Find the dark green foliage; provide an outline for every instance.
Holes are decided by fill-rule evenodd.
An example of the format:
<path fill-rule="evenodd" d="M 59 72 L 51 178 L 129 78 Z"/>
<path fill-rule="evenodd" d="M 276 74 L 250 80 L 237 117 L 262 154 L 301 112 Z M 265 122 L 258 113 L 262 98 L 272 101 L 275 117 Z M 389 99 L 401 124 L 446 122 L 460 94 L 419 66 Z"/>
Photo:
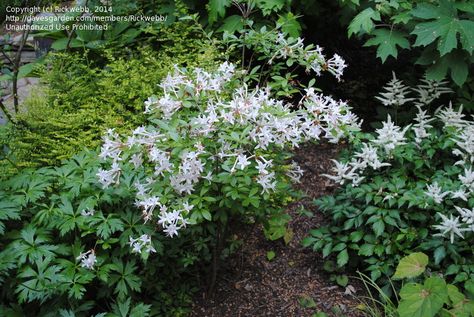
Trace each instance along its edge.
<path fill-rule="evenodd" d="M 95 175 L 98 167 L 97 154 L 85 152 L 76 156 L 58 168 L 29 169 L 0 184 L 0 200 L 2 204 L 0 211 L 1 226 L 0 245 L 0 274 L 1 296 L 0 315 L 15 312 L 20 315 L 51 316 L 67 315 L 88 316 L 111 311 L 117 316 L 182 316 L 189 301 L 192 289 L 196 286 L 197 264 L 210 259 L 208 243 L 196 243 L 208 234 L 204 226 L 193 226 L 178 238 L 171 239 L 155 233 L 152 225 L 143 223 L 139 212 L 133 204 L 132 179 L 125 180 L 118 189 L 101 190 L 96 183 Z M 157 253 L 147 259 L 131 252 L 128 239 L 145 233 L 153 235 L 154 247 Z M 79 254 L 93 248 L 98 259 L 94 269 L 88 270 L 80 265 Z M 83 215 L 82 210 L 95 210 L 93 215 Z"/>
<path fill-rule="evenodd" d="M 320 210 L 329 217 L 329 224 L 310 231 L 310 236 L 304 239 L 303 244 L 311 247 L 316 251 L 322 252 L 323 257 L 334 256 L 339 267 L 346 266 L 356 267 L 369 272 L 372 280 L 381 283 L 394 273 L 395 266 L 402 257 L 411 252 L 424 251 L 434 259 L 433 268 L 442 268 L 454 283 L 464 282 L 469 278 L 474 278 L 474 268 L 473 247 L 466 233 L 466 239 L 456 239 L 453 244 L 447 239 L 435 236 L 436 231 L 432 226 L 438 224 L 440 219 L 437 213 L 445 213 L 453 208 L 454 200 L 447 198 L 444 204 L 435 204 L 425 193 L 427 184 L 436 181 L 447 190 L 454 191 L 460 188 L 460 181 L 449 177 L 463 172 L 463 166 L 453 165 L 458 159 L 451 154 L 454 143 L 452 139 L 454 131 L 448 132 L 436 128 L 431 130 L 431 135 L 418 146 L 413 140 L 414 136 L 412 132 L 408 132 L 408 141 L 403 145 L 398 146 L 392 154 L 391 166 L 364 174 L 365 178 L 359 186 L 355 187 L 350 184 L 342 186 L 333 196 L 326 196 L 315 201 Z M 474 200 L 470 199 L 466 204 L 468 209 L 473 206 Z M 351 154 L 352 150 L 345 153 L 345 159 Z"/>
<path fill-rule="evenodd" d="M 466 81 L 473 61 L 474 39 L 474 6 L 471 1 L 460 0 L 456 1 L 445 0 L 437 1 L 382 1 L 367 0 L 363 1 L 351 1 L 356 4 L 353 18 L 348 27 L 348 35 L 367 35 L 368 39 L 365 46 L 377 46 L 377 56 L 384 62 L 390 56 L 397 58 L 400 49 L 411 49 L 417 57 L 416 63 L 422 65 L 426 68 L 426 77 L 431 80 L 441 80 L 449 76 L 457 86 L 462 86 Z M 340 1 L 341 7 L 345 5 L 344 1 Z"/>

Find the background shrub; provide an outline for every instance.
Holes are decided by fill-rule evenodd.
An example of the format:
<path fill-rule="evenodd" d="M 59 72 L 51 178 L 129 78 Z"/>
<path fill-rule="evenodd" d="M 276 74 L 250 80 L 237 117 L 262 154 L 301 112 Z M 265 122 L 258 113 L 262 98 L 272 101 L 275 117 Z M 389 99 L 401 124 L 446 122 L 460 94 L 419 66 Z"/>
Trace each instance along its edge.
<path fill-rule="evenodd" d="M 126 50 L 118 54 L 110 50 L 92 60 L 88 52 L 80 53 L 57 53 L 50 56 L 41 78 L 45 84 L 44 90 L 35 94 L 25 102 L 23 113 L 18 115 L 16 124 L 3 129 L 3 144 L 8 144 L 8 156 L 18 167 L 56 165 L 63 159 L 70 157 L 84 147 L 96 148 L 106 128 L 116 128 L 120 131 L 125 131 L 144 122 L 143 111 L 143 103 L 156 89 L 159 82 L 175 65 L 190 66 L 196 65 L 207 66 L 214 64 L 219 55 L 211 41 L 204 37 L 198 26 L 191 20 L 174 24 L 161 33 L 157 42 L 157 51 L 147 47 L 140 50 Z M 4 169 L 11 169 L 11 164 L 5 163 Z"/>

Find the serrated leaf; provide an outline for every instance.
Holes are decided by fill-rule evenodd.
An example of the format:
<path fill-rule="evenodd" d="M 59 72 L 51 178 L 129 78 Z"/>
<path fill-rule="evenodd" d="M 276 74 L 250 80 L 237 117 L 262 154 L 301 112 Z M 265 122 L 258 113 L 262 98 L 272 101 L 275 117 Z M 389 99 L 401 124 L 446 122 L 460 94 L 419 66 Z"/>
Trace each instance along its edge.
<path fill-rule="evenodd" d="M 348 36 L 351 37 L 353 33 L 354 35 L 362 31 L 365 33 L 370 33 L 374 29 L 374 25 L 373 21 L 381 21 L 380 13 L 374 10 L 373 8 L 369 7 L 357 14 L 351 22 L 348 28 Z"/>
<path fill-rule="evenodd" d="M 434 42 L 438 37 L 442 36 L 446 36 L 446 35 L 450 29 L 451 24 L 453 20 L 451 18 L 443 16 L 439 19 L 435 21 L 425 22 L 416 24 L 414 30 L 410 33 L 417 36 L 414 46 L 426 46 Z"/>
<path fill-rule="evenodd" d="M 208 5 L 209 17 L 209 23 L 211 24 L 217 21 L 220 17 L 224 17 L 225 16 L 226 8 L 231 5 L 231 0 L 210 0 Z"/>
<path fill-rule="evenodd" d="M 398 279 L 409 278 L 415 277 L 423 273 L 425 270 L 429 260 L 427 255 L 423 253 L 419 252 L 417 253 L 413 253 L 401 259 L 396 269 L 396 271 L 393 277 L 394 279 Z"/>
<path fill-rule="evenodd" d="M 258 0 L 256 1 L 257 7 L 261 9 L 264 15 L 268 15 L 272 13 L 272 12 L 276 12 L 280 11 L 283 7 L 284 5 L 286 0 Z"/>
<path fill-rule="evenodd" d="M 337 264 L 340 268 L 341 267 L 347 264 L 349 259 L 349 257 L 347 249 L 343 249 L 337 256 Z"/>
<path fill-rule="evenodd" d="M 403 33 L 395 30 L 381 29 L 376 29 L 371 33 L 375 36 L 368 40 L 363 46 L 378 46 L 377 51 L 377 57 L 381 58 L 382 62 L 385 62 L 388 56 L 392 56 L 396 58 L 398 55 L 398 51 L 397 46 L 405 49 L 410 47 L 409 41 L 405 38 Z"/>
<path fill-rule="evenodd" d="M 302 30 L 301 25 L 297 20 L 297 18 L 293 13 L 289 12 L 286 15 L 280 16 L 277 22 L 277 23 L 281 25 L 281 30 L 285 33 L 289 35 L 291 37 L 295 38 L 300 36 Z"/>
<path fill-rule="evenodd" d="M 359 250 L 358 254 L 360 255 L 367 256 L 371 256 L 373 254 L 375 246 L 371 244 L 363 244 L 359 249 Z"/>
<path fill-rule="evenodd" d="M 460 39 L 463 49 L 472 54 L 474 50 L 474 21 L 462 20 L 458 22 L 458 30 L 460 34 Z"/>
<path fill-rule="evenodd" d="M 383 234 L 383 233 L 385 229 L 385 224 L 383 220 L 378 220 L 372 224 L 372 228 L 377 237 Z"/>

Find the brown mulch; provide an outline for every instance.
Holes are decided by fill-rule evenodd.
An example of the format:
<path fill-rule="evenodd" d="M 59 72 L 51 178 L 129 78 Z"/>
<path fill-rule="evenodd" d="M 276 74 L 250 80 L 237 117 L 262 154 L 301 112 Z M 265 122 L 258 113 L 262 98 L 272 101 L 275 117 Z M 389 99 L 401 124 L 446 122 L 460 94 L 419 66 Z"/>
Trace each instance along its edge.
<path fill-rule="evenodd" d="M 204 290 L 196 296 L 191 317 L 242 317 L 246 316 L 299 317 L 310 316 L 319 311 L 326 312 L 329 316 L 348 317 L 364 316 L 356 307 L 359 303 L 353 296 L 343 294 L 345 289 L 329 281 L 329 277 L 322 267 L 324 262 L 321 255 L 301 246 L 301 241 L 310 231 L 325 221 L 312 203 L 313 199 L 332 192 L 334 188 L 329 180 L 319 174 L 330 172 L 332 165 L 331 158 L 335 158 L 341 147 L 329 144 L 307 145 L 296 152 L 295 160 L 306 172 L 299 187 L 306 193 L 308 197 L 290 205 L 288 210 L 292 218 L 289 226 L 294 234 L 288 245 L 281 241 L 270 241 L 266 239 L 260 226 L 240 229 L 234 234 L 243 240 L 242 247 L 221 264 L 214 299 L 208 299 Z M 301 303 L 302 298 L 314 300 L 316 307 L 309 308 Z M 313 212 L 314 216 L 310 217 L 299 212 L 302 207 Z M 270 262 L 267 258 L 267 251 L 274 251 L 277 255 Z M 351 278 L 350 284 L 354 285 L 358 294 L 360 290 Z M 340 312 L 334 312 L 336 307 Z"/>

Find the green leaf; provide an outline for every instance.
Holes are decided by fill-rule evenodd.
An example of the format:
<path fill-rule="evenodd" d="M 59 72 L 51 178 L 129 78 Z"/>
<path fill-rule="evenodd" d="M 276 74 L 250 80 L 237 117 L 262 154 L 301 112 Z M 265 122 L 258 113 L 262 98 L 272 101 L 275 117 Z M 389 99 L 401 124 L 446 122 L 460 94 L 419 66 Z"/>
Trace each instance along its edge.
<path fill-rule="evenodd" d="M 276 254 L 274 251 L 268 251 L 266 254 L 267 260 L 270 261 L 275 258 Z"/>
<path fill-rule="evenodd" d="M 346 287 L 349 281 L 348 276 L 346 275 L 337 275 L 336 278 L 336 283 L 341 286 L 344 287 Z"/>
<path fill-rule="evenodd" d="M 113 215 L 109 214 L 106 219 L 103 217 L 101 222 L 100 223 L 97 227 L 97 234 L 103 239 L 108 239 L 111 235 L 112 234 L 118 231 L 122 231 L 124 230 L 124 226 L 122 221 L 121 220 L 117 218 L 113 218 Z"/>
<path fill-rule="evenodd" d="M 243 28 L 243 26 L 242 17 L 238 15 L 234 15 L 227 17 L 223 22 L 222 26 L 218 28 L 217 32 L 224 32 L 233 33 Z"/>
<path fill-rule="evenodd" d="M 435 21 L 425 22 L 417 24 L 411 34 L 416 35 L 417 37 L 414 46 L 426 46 L 434 42 L 437 38 L 441 36 L 446 37 L 450 29 L 452 23 L 452 19 L 448 17 L 441 17 L 440 19 Z"/>
<path fill-rule="evenodd" d="M 203 218 L 209 221 L 213 220 L 212 219 L 212 216 L 210 212 L 206 209 L 202 210 L 201 209 L 201 214 Z"/>
<path fill-rule="evenodd" d="M 403 33 L 395 30 L 383 29 L 376 29 L 371 33 L 375 36 L 368 40 L 363 46 L 378 46 L 377 51 L 377 57 L 381 58 L 382 62 L 385 62 L 388 56 L 393 56 L 395 59 L 398 55 L 398 51 L 397 46 L 406 49 L 410 47 L 409 41 L 405 37 Z"/>
<path fill-rule="evenodd" d="M 217 21 L 220 17 L 224 17 L 225 16 L 226 8 L 231 5 L 231 0 L 210 0 L 208 5 L 209 17 L 209 23 L 212 24 Z"/>
<path fill-rule="evenodd" d="M 68 38 L 61 38 L 53 42 L 53 43 L 51 47 L 55 50 L 65 50 L 67 47 L 69 41 L 69 46 L 70 48 L 74 48 L 83 47 L 84 43 L 81 41 L 77 39 L 72 39 L 71 38 L 70 43 Z"/>
<path fill-rule="evenodd" d="M 279 18 L 277 22 L 281 26 L 281 30 L 285 33 L 289 35 L 291 37 L 295 38 L 300 36 L 302 30 L 301 25 L 297 20 L 297 18 L 293 13 L 289 12 L 285 15 L 283 15 L 279 16 Z"/>
<path fill-rule="evenodd" d="M 285 3 L 286 0 L 257 0 L 256 2 L 258 9 L 259 7 L 262 11 L 263 15 L 268 15 L 272 13 L 272 12 L 276 12 L 280 11 L 283 7 Z"/>
<path fill-rule="evenodd" d="M 472 54 L 474 50 L 474 21 L 462 20 L 458 22 L 458 30 L 460 34 L 460 40 L 463 48 L 470 54 Z"/>
<path fill-rule="evenodd" d="M 435 264 L 439 265 L 438 264 L 446 257 L 446 250 L 444 246 L 439 246 L 439 247 L 435 249 L 434 254 Z"/>
<path fill-rule="evenodd" d="M 363 244 L 359 249 L 359 250 L 358 254 L 360 255 L 367 256 L 371 256 L 373 254 L 375 246 L 371 244 Z"/>
<path fill-rule="evenodd" d="M 339 267 L 341 267 L 347 264 L 349 259 L 349 257 L 347 249 L 343 249 L 337 256 L 337 263 Z"/>
<path fill-rule="evenodd" d="M 468 76 L 469 66 L 466 62 L 459 57 L 457 58 L 448 58 L 448 64 L 451 69 L 450 75 L 453 80 L 458 86 L 462 86 L 466 81 Z M 459 56 L 458 54 L 455 55 Z"/>
<path fill-rule="evenodd" d="M 417 252 L 419 253 L 414 253 L 407 256 L 401 259 L 396 269 L 396 271 L 393 277 L 395 279 L 399 279 L 416 277 L 424 272 L 427 265 L 429 261 L 428 257 L 425 253 Z"/>
<path fill-rule="evenodd" d="M 313 308 L 317 307 L 317 305 L 313 298 L 309 297 L 310 296 L 305 295 L 298 300 L 301 307 L 302 306 L 304 308 Z"/>
<path fill-rule="evenodd" d="M 385 225 L 384 221 L 380 219 L 372 224 L 372 228 L 377 237 L 383 234 L 383 233 L 385 229 Z"/>
<path fill-rule="evenodd" d="M 18 79 L 22 78 L 27 77 L 32 73 L 34 69 L 37 64 L 35 63 L 30 63 L 20 66 L 18 74 Z"/>
<path fill-rule="evenodd" d="M 362 31 L 365 33 L 370 33 L 374 29 L 374 25 L 373 21 L 381 21 L 380 13 L 369 7 L 357 14 L 351 22 L 348 28 L 348 35 L 350 38 L 352 34 L 357 34 Z"/>
<path fill-rule="evenodd" d="M 430 4 L 419 4 L 412 12 L 413 16 L 427 20 L 432 20 L 426 22 L 418 23 L 411 34 L 418 36 L 414 46 L 426 46 L 438 39 L 437 48 L 441 56 L 445 55 L 458 47 L 458 40 L 457 36 L 459 32 L 460 41 L 464 50 L 472 54 L 474 47 L 474 21 L 470 20 L 459 19 L 456 10 L 451 1 L 440 1 L 440 6 L 436 7 Z"/>
<path fill-rule="evenodd" d="M 434 317 L 441 309 L 448 299 L 448 293 L 446 283 L 444 280 L 438 277 L 431 277 L 425 280 L 424 285 L 413 283 L 406 284 L 400 291 L 400 298 L 401 298 L 399 306 L 397 310 L 401 317 Z"/>

